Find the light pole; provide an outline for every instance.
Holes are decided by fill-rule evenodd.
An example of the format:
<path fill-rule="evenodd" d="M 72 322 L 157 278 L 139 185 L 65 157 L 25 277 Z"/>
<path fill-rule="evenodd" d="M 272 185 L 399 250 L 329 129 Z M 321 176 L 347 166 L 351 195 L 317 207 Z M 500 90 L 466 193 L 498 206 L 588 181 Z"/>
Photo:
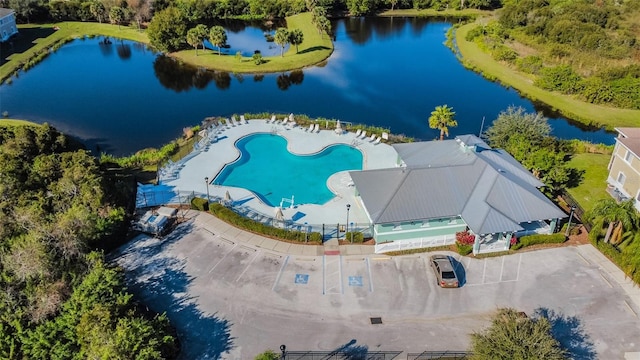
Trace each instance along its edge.
<path fill-rule="evenodd" d="M 575 206 L 571 206 L 570 210 L 571 210 L 569 219 L 565 233 L 565 236 L 569 236 L 570 229 L 571 225 L 572 217 L 573 219 L 574 211 L 576 210 L 576 206 L 574 205 Z"/>
<path fill-rule="evenodd" d="M 349 213 L 351 205 L 349 204 L 346 205 L 347 213 L 347 214 L 345 226 L 346 230 L 345 235 L 345 240 L 347 240 L 346 235 L 346 234 L 348 231 L 349 217 Z"/>
<path fill-rule="evenodd" d="M 206 184 L 207 200 L 207 208 L 209 205 L 210 200 L 209 191 L 209 178 L 207 177 L 204 178 Z"/>

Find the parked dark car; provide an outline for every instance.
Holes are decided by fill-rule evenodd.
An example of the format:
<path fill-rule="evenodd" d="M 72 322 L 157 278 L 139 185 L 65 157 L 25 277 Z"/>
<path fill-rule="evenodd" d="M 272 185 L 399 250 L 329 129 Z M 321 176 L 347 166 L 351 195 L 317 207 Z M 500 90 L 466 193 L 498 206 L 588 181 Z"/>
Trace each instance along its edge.
<path fill-rule="evenodd" d="M 452 262 L 450 257 L 445 255 L 432 255 L 430 259 L 430 263 L 435 273 L 438 285 L 442 287 L 448 287 L 455 288 L 459 287 L 459 282 Z"/>

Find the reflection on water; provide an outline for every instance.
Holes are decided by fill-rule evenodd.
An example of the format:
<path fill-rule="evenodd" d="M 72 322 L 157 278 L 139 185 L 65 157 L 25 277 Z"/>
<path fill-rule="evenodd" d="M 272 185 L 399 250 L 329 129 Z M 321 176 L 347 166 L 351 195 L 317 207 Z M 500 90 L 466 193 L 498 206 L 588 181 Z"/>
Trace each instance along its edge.
<path fill-rule="evenodd" d="M 200 69 L 154 53 L 141 44 L 125 40 L 97 38 L 70 42 L 10 84 L 0 86 L 0 112 L 7 111 L 11 117 L 47 122 L 80 139 L 92 149 L 97 147 L 116 155 L 129 154 L 146 147 L 156 147 L 181 135 L 182 128 L 196 124 L 207 116 L 229 116 L 235 113 L 294 113 L 390 128 L 392 132 L 424 140 L 438 138 L 438 131 L 429 128 L 427 118 L 435 106 L 446 104 L 454 108 L 459 126 L 450 129 L 450 137 L 462 134 L 478 134 L 481 127 L 487 128 L 500 112 L 513 105 L 523 107 L 528 111 L 541 111 L 549 118 L 554 135 L 563 138 L 576 138 L 612 144 L 615 136 L 605 132 L 574 124 L 545 107 L 522 98 L 516 91 L 489 81 L 463 67 L 452 52 L 443 45 L 450 23 L 419 18 L 355 18 L 334 21 L 335 49 L 329 60 L 303 70 L 272 74 L 238 74 Z M 265 29 L 257 28 L 260 41 Z"/>

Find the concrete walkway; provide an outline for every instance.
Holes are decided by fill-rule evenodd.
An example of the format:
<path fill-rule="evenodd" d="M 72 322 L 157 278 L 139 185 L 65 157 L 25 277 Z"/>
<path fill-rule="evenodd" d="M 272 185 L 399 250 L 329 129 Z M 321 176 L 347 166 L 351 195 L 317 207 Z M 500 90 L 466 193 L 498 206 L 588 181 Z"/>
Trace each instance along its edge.
<path fill-rule="evenodd" d="M 185 213 L 185 218 L 193 221 L 195 225 L 199 226 L 212 233 L 233 242 L 243 243 L 245 245 L 264 249 L 281 254 L 311 256 L 334 255 L 369 255 L 374 254 L 374 247 L 370 245 L 339 245 L 335 239 L 326 242 L 322 245 L 311 245 L 285 242 L 238 229 L 208 213 L 190 210 Z M 606 275 L 605 280 L 612 287 L 607 277 L 621 286 L 635 304 L 636 308 L 640 308 L 640 287 L 627 277 L 624 272 L 591 245 L 587 244 L 577 246 L 580 255 L 587 264 L 598 266 L 600 271 Z M 632 313 L 636 314 L 636 318 L 640 316 L 629 303 L 627 305 Z"/>

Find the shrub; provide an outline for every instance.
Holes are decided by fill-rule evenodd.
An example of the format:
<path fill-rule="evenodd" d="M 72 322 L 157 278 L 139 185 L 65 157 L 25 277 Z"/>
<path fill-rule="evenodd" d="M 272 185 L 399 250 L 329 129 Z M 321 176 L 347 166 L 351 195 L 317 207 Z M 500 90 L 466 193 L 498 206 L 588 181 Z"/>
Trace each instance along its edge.
<path fill-rule="evenodd" d="M 459 254 L 464 256 L 470 254 L 473 250 L 473 245 L 467 245 L 456 242 L 456 247 Z"/>
<path fill-rule="evenodd" d="M 345 238 L 347 241 L 351 241 L 353 235 L 353 242 L 356 243 L 362 243 L 364 240 L 364 235 L 360 232 L 347 232 L 345 236 Z"/>
<path fill-rule="evenodd" d="M 516 244 L 511 247 L 514 250 L 538 244 L 563 243 L 566 239 L 563 233 L 548 234 L 541 234 L 529 235 L 521 237 Z"/>
<path fill-rule="evenodd" d="M 456 235 L 456 243 L 460 243 L 462 245 L 473 245 L 475 242 L 475 235 L 470 233 L 467 231 L 463 231 L 461 232 L 457 232 Z"/>
<path fill-rule="evenodd" d="M 208 203 L 207 199 L 195 197 L 191 200 L 191 207 L 194 209 L 201 211 L 207 211 L 209 210 Z"/>
<path fill-rule="evenodd" d="M 499 45 L 492 53 L 492 57 L 496 60 L 499 61 L 503 61 L 507 62 L 512 63 L 516 60 L 518 54 L 515 51 L 508 47 L 503 45 Z"/>
<path fill-rule="evenodd" d="M 516 64 L 518 70 L 526 73 L 535 74 L 539 73 L 543 66 L 543 61 L 541 57 L 531 55 L 533 56 L 525 56 L 527 57 L 517 59 Z"/>
<path fill-rule="evenodd" d="M 572 94 L 580 92 L 582 83 L 582 79 L 569 65 L 564 65 L 548 68 L 544 68 L 541 72 L 541 76 L 536 80 L 534 84 L 539 87 L 546 90 L 559 91 L 566 94 Z"/>
<path fill-rule="evenodd" d="M 295 231 L 273 227 L 243 216 L 220 204 L 216 203 L 210 205 L 210 209 L 215 216 L 228 223 L 244 230 L 273 237 L 286 240 L 290 240 L 300 242 L 304 242 L 306 237 L 308 242 L 318 243 L 322 243 L 322 235 L 316 232 L 308 233 L 300 231 Z"/>
<path fill-rule="evenodd" d="M 322 243 L 322 237 L 321 233 L 317 232 L 313 232 L 309 234 L 308 241 L 312 243 Z"/>

